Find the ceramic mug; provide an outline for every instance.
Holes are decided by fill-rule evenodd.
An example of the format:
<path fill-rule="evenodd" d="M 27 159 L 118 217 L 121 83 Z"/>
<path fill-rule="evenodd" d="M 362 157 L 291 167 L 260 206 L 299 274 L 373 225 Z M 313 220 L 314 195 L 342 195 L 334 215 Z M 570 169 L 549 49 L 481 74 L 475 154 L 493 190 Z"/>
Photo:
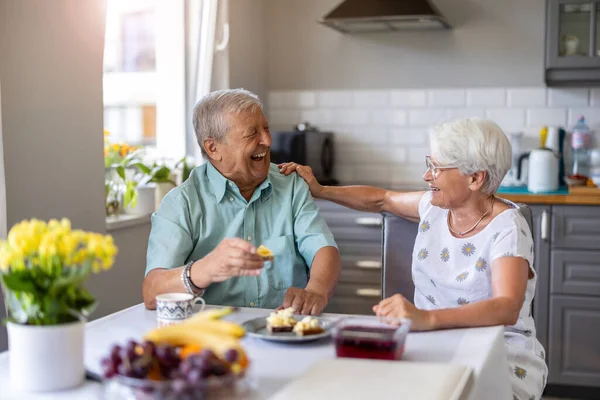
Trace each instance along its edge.
<path fill-rule="evenodd" d="M 196 297 L 187 293 L 169 293 L 156 296 L 157 309 L 157 317 L 159 321 L 168 322 L 180 322 L 190 317 L 193 313 L 193 305 L 197 302 L 201 303 L 201 312 L 205 306 L 205 301 L 200 297 Z"/>

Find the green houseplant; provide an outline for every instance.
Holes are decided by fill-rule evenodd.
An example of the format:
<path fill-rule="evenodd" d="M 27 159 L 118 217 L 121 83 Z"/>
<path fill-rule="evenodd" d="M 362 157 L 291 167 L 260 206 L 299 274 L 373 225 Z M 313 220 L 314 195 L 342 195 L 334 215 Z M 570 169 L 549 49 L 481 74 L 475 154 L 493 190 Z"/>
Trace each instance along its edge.
<path fill-rule="evenodd" d="M 80 384 L 84 378 L 83 355 L 84 323 L 97 302 L 84 285 L 92 271 L 97 273 L 112 267 L 117 250 L 111 236 L 71 229 L 70 220 L 44 222 L 34 219 L 22 221 L 11 228 L 6 241 L 0 241 L 0 269 L 1 283 L 8 311 L 8 329 L 11 381 L 19 389 L 25 391 L 45 391 L 69 388 Z M 60 368 L 56 368 L 57 356 L 61 359 Z"/>

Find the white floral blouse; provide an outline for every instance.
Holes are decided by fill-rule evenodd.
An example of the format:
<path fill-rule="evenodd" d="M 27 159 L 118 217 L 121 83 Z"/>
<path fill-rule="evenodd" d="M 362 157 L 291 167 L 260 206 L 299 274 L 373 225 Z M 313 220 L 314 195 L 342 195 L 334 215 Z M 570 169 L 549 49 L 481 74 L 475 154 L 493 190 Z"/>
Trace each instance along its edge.
<path fill-rule="evenodd" d="M 412 269 L 415 292 L 414 303 L 417 308 L 429 310 L 455 307 L 491 298 L 492 294 L 492 263 L 498 258 L 505 256 L 521 257 L 527 260 L 534 274 L 533 278 L 528 280 L 525 299 L 516 325 L 505 327 L 505 340 L 514 398 L 521 400 L 540 399 L 546 382 L 547 372 L 544 349 L 537 339 L 534 322 L 531 313 L 531 307 L 537 280 L 537 276 L 533 268 L 533 240 L 528 224 L 518 210 L 518 206 L 506 200 L 499 199 L 512 207 L 496 216 L 482 231 L 473 236 L 463 239 L 452 236 L 447 225 L 447 215 L 448 211 L 431 205 L 431 193 L 427 192 L 422 198 L 419 205 L 420 220 L 418 233 L 414 247 Z"/>

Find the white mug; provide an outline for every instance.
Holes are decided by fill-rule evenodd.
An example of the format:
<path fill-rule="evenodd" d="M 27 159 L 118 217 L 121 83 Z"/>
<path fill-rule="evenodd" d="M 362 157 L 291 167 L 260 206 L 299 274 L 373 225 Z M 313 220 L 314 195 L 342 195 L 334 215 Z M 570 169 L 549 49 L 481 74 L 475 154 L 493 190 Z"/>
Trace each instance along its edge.
<path fill-rule="evenodd" d="M 204 310 L 205 302 L 201 297 L 196 297 L 191 294 L 185 293 L 167 293 L 156 296 L 157 309 L 157 318 L 165 322 L 180 322 L 190 317 L 193 313 L 193 305 L 198 301 L 202 304 L 200 311 Z"/>

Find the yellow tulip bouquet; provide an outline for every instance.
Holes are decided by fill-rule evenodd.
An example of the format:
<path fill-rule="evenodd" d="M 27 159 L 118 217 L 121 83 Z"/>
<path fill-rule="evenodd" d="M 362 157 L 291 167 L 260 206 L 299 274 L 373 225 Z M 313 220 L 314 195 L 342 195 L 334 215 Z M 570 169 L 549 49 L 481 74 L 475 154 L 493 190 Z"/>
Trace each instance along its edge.
<path fill-rule="evenodd" d="M 2 286 L 9 312 L 8 320 L 15 323 L 31 325 L 51 325 L 67 323 L 85 319 L 95 306 L 95 299 L 84 285 L 91 272 L 97 273 L 112 268 L 117 250 L 111 236 L 71 229 L 71 224 L 68 219 L 44 221 L 33 219 L 23 221 L 13 226 L 9 233 L 6 241 L 0 241 L 0 273 Z"/>

